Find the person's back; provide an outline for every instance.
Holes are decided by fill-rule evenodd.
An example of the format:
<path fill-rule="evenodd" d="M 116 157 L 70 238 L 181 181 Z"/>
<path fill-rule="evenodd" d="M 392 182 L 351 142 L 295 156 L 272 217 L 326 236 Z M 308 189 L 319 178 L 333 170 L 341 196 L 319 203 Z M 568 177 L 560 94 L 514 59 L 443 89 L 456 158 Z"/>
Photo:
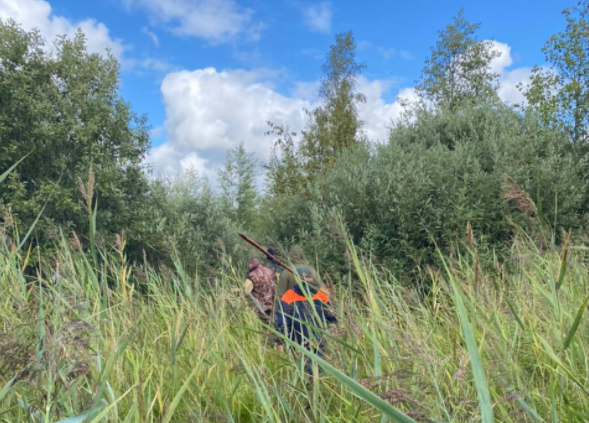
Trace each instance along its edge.
<path fill-rule="evenodd" d="M 301 247 L 295 244 L 290 250 L 288 254 L 289 259 L 297 272 L 302 271 L 310 274 L 313 280 L 317 283 L 318 277 L 314 268 L 308 264 L 304 253 Z M 294 288 L 297 282 L 296 276 L 288 271 L 285 270 L 281 272 L 276 291 L 276 304 L 278 304 L 279 299 L 289 290 Z"/>
<path fill-rule="evenodd" d="M 249 260 L 249 271 L 246 282 L 244 287 L 244 291 L 252 296 L 255 301 L 254 306 L 255 309 L 261 317 L 267 318 L 271 317 L 274 304 L 276 277 L 275 273 L 270 269 L 262 265 L 260 259 L 255 257 Z"/>
<path fill-rule="evenodd" d="M 328 292 L 316 285 L 308 284 L 306 290 L 301 288 L 301 284 L 296 284 L 293 289 L 289 290 L 281 297 L 280 304 L 275 316 L 277 328 L 287 334 L 290 339 L 302 345 L 308 342 L 312 342 L 321 337 L 321 331 L 318 329 L 322 327 L 327 323 L 333 323 L 337 320 L 333 314 L 327 307 L 329 300 L 329 292 Z"/>
<path fill-rule="evenodd" d="M 320 356 L 324 350 L 324 343 L 321 329 L 328 323 L 335 323 L 337 320 L 334 314 L 328 309 L 329 299 L 329 292 L 314 283 L 309 273 L 302 271 L 298 272 L 300 282 L 295 284 L 293 288 L 286 291 L 281 297 L 275 313 L 275 327 L 291 340 Z M 306 359 L 306 372 L 312 374 L 311 363 Z"/>

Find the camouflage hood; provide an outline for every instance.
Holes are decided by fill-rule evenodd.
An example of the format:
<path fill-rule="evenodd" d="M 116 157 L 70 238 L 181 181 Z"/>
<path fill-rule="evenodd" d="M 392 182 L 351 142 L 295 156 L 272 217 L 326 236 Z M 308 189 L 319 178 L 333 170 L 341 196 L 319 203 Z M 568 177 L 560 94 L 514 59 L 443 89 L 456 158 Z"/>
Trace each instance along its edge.
<path fill-rule="evenodd" d="M 294 264 L 299 264 L 308 262 L 307 261 L 303 250 L 300 246 L 296 245 L 290 249 L 289 253 L 289 257 L 290 261 Z"/>

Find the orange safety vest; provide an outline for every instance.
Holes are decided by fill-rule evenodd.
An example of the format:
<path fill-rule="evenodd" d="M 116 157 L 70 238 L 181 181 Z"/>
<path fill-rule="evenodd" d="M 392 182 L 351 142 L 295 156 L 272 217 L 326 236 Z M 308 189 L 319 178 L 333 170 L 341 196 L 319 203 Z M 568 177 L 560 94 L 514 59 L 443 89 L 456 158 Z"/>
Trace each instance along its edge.
<path fill-rule="evenodd" d="M 282 296 L 281 301 L 282 301 L 289 305 L 294 302 L 307 301 L 307 297 L 297 294 L 294 290 L 290 289 L 291 290 L 286 291 L 284 295 Z M 314 301 L 319 300 L 326 304 L 329 302 L 328 294 L 329 296 L 329 291 L 321 289 L 310 299 Z"/>

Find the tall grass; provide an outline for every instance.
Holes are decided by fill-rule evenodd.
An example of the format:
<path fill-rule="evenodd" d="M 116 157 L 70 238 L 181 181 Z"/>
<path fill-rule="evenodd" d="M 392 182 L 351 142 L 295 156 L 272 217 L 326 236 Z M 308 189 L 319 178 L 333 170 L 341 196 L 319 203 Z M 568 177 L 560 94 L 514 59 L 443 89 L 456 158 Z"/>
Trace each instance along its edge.
<path fill-rule="evenodd" d="M 447 269 L 420 269 L 432 288 L 426 296 L 402 286 L 390 273 L 371 264 L 349 243 L 350 275 L 336 284 L 335 306 L 340 322 L 328 335 L 328 351 L 321 376 L 309 381 L 304 374 L 302 354 L 293 346 L 280 353 L 266 342 L 268 329 L 253 315 L 240 292 L 242 270 L 227 265 L 210 281 L 186 274 L 178 262 L 174 271 L 156 271 L 148 265 L 132 267 L 126 262 L 124 237 L 119 237 L 115 246 L 98 247 L 90 259 L 80 249 L 80 241 L 62 236 L 55 259 L 41 261 L 34 277 L 24 275 L 28 249 L 21 249 L 6 235 L 0 235 L 0 422 L 8 422 L 252 422 L 365 422 L 384 421 L 455 422 L 587 422 L 589 414 L 589 337 L 588 320 L 589 272 L 581 250 L 569 242 L 566 249 L 540 252 L 523 235 L 515 244 L 512 262 L 486 272 L 480 268 L 475 249 L 445 259 Z"/>

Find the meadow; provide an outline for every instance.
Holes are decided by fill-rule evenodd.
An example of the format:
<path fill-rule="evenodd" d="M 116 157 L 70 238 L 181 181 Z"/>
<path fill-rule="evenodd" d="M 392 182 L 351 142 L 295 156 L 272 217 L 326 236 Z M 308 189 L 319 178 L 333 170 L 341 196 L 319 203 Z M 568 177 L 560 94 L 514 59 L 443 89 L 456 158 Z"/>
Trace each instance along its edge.
<path fill-rule="evenodd" d="M 442 258 L 443 267 L 420 269 L 421 277 L 429 282 L 427 292 L 410 288 L 374 264 L 348 241 L 349 274 L 331 285 L 339 324 L 324 332 L 329 344 L 325 362 L 313 356 L 324 371 L 309 381 L 302 369 L 301 351 L 291 344 L 281 353 L 266 342 L 269 330 L 255 317 L 240 290 L 245 270 L 227 260 L 212 279 L 185 273 L 179 260 L 173 269 L 154 270 L 150 265 L 131 267 L 126 258 L 124 236 L 118 236 L 115 244 L 94 248 L 95 256 L 81 252 L 78 238 L 60 237 L 53 260 L 40 259 L 37 273 L 23 272 L 31 258 L 25 249 L 19 249 L 19 240 L 2 235 L 0 262 L 0 422 L 164 422 L 492 422 L 586 422 L 589 415 L 589 334 L 586 309 L 589 299 L 589 276 L 584 249 L 566 241 L 563 247 L 539 247 L 521 231 L 514 240 L 510 260 L 486 268 L 479 263 L 476 245 L 467 245 Z"/>
<path fill-rule="evenodd" d="M 516 85 L 522 101 L 514 104 L 502 97 L 503 76 L 495 72 L 499 43 L 478 34 L 480 24 L 468 22 L 463 8 L 437 35 L 410 99 L 397 98 L 404 111 L 386 126 L 387 139 L 371 139 L 360 110 L 368 110 L 360 76 L 367 65 L 357 59 L 353 30 L 335 34 L 318 77 L 318 100 L 300 128 L 269 121 L 266 130 L 251 122 L 258 134 L 247 146 L 237 124 L 236 139 L 216 140 L 224 165 L 202 157 L 203 164 L 166 176 L 168 171 L 193 156 L 200 159 L 200 149 L 181 151 L 162 175 L 149 164 L 165 144 L 151 146 L 155 131 L 174 134 L 168 122 L 154 128 L 122 95 L 124 67 L 114 55 L 91 52 L 84 31 L 51 40 L 13 20 L 0 20 L 0 423 L 254 423 L 435 422 L 454 423 L 589 422 L 589 91 L 588 66 L 589 0 L 581 0 L 576 7 L 564 9 L 562 27 L 543 44 L 544 61 L 529 70 L 529 82 Z M 238 238 L 240 231 L 277 251 L 300 245 L 331 292 L 337 325 L 320 328 L 328 346 L 323 359 L 284 338 L 285 351 L 276 350 L 268 340 L 274 329 L 257 318 L 242 290 L 248 256 L 256 252 Z M 311 359 L 317 372 L 309 378 L 303 367 Z M 209 115 L 208 105 L 199 105 L 195 115 Z M 270 89 L 252 79 L 254 92 Z M 258 111 L 247 109 L 244 122 Z M 214 127 L 232 126 L 222 119 Z"/>

